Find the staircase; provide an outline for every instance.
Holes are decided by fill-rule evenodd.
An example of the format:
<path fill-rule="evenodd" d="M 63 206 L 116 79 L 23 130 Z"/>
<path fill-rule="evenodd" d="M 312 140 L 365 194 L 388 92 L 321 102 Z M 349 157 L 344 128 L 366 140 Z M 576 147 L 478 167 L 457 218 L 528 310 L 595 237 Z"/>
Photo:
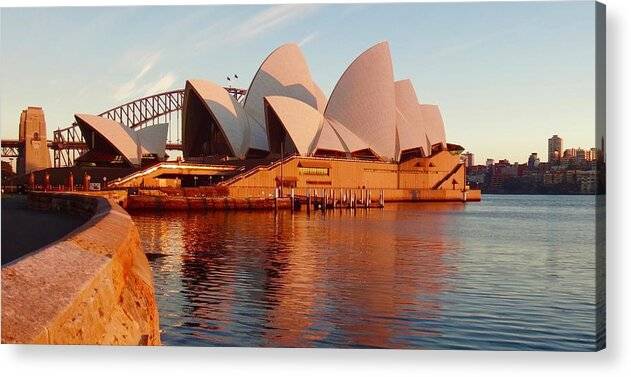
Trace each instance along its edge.
<path fill-rule="evenodd" d="M 445 176 L 435 184 L 433 185 L 432 189 L 434 190 L 438 190 L 442 184 L 443 184 L 449 179 L 453 177 L 463 165 L 462 163 L 458 164 Z"/>
<path fill-rule="evenodd" d="M 279 166 L 283 163 L 287 162 L 297 157 L 298 155 L 294 154 L 281 159 L 277 160 L 270 164 L 264 165 L 263 164 L 255 166 L 220 183 L 217 185 L 224 186 L 229 186 L 235 183 L 240 180 L 250 176 L 256 173 L 264 170 L 269 171 Z"/>

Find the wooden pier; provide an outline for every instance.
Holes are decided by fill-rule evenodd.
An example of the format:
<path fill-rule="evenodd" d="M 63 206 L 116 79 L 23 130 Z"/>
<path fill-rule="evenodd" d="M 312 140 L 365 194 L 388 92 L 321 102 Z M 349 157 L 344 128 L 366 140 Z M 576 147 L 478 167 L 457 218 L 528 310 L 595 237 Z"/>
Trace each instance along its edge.
<path fill-rule="evenodd" d="M 292 211 L 301 210 L 304 205 L 307 212 L 320 210 L 321 211 L 340 209 L 355 209 L 384 208 L 384 194 L 383 190 L 358 189 L 341 189 L 337 190 L 333 189 L 316 189 L 310 190 L 304 195 L 296 195 L 294 189 L 291 189 L 289 196 L 290 202 L 294 204 L 290 207 Z M 275 200 L 281 199 L 280 191 L 278 188 L 275 192 Z"/>

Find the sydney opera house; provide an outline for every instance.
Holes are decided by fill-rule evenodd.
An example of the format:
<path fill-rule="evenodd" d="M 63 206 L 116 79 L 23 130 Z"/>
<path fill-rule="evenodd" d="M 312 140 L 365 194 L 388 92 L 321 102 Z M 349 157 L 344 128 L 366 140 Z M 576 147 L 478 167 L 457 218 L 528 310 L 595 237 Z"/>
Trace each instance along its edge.
<path fill-rule="evenodd" d="M 89 164 L 94 167 L 122 167 L 130 170 L 128 175 L 110 183 L 119 187 L 176 187 L 198 185 L 220 185 L 228 188 L 233 197 L 248 197 L 266 195 L 277 187 L 297 190 L 351 188 L 373 188 L 385 191 L 386 200 L 411 200 L 423 198 L 461 198 L 466 191 L 465 168 L 460 160 L 461 146 L 447 143 L 443 121 L 438 105 L 420 103 L 410 79 L 395 80 L 389 45 L 382 41 L 358 56 L 340 77 L 328 99 L 312 77 L 306 61 L 297 44 L 285 44 L 273 51 L 262 63 L 244 97 L 239 100 L 220 85 L 203 79 L 188 79 L 185 84 L 181 125 L 183 158 L 169 162 L 165 150 L 168 124 L 153 125 L 136 131 L 112 120 L 88 114 L 76 114 L 75 118 L 89 150 L 76 160 L 76 165 Z"/>
<path fill-rule="evenodd" d="M 328 100 L 312 78 L 305 60 L 297 45 L 289 44 L 276 49 L 263 63 L 254 78 L 243 104 L 239 103 L 221 87 L 209 81 L 189 80 L 186 85 L 184 114 L 184 157 L 197 157 L 220 154 L 242 159 L 268 155 L 293 154 L 303 156 L 364 159 L 393 162 L 431 155 L 432 151 L 446 149 L 445 131 L 437 106 L 419 104 L 412 83 L 408 80 L 394 81 L 388 43 L 380 43 L 360 55 L 343 74 Z"/>

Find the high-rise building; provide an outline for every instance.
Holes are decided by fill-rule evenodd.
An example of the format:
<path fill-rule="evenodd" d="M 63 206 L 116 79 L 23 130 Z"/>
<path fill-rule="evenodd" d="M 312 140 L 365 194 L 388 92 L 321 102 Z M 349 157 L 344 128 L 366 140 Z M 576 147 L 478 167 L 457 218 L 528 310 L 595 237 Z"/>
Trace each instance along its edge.
<path fill-rule="evenodd" d="M 594 147 L 590 149 L 590 161 L 598 160 L 601 155 L 600 151 L 598 148 Z"/>
<path fill-rule="evenodd" d="M 590 157 L 588 152 L 582 148 L 578 148 L 576 151 L 576 156 L 575 154 L 576 162 L 580 164 L 585 162 L 588 161 L 589 161 Z"/>
<path fill-rule="evenodd" d="M 486 166 L 490 166 L 494 165 L 494 161 L 495 163 L 494 159 L 488 158 L 486 161 Z"/>
<path fill-rule="evenodd" d="M 563 157 L 570 159 L 571 158 L 575 158 L 577 155 L 577 149 L 575 148 L 567 148 L 569 149 L 565 149 L 563 153 Z"/>
<path fill-rule="evenodd" d="M 466 152 L 462 154 L 464 163 L 466 167 L 470 167 L 475 165 L 474 154 L 470 152 Z"/>
<path fill-rule="evenodd" d="M 563 150 L 563 139 L 557 135 L 553 135 L 552 137 L 548 139 L 548 163 L 559 163 L 561 159 Z"/>
<path fill-rule="evenodd" d="M 529 169 L 536 169 L 538 166 L 540 162 L 540 160 L 538 157 L 538 153 L 534 152 L 529 156 L 528 160 L 528 164 L 527 164 Z"/>
<path fill-rule="evenodd" d="M 561 158 L 561 162 L 565 164 L 574 163 L 576 163 L 577 149 L 575 148 L 569 148 L 564 150 Z"/>

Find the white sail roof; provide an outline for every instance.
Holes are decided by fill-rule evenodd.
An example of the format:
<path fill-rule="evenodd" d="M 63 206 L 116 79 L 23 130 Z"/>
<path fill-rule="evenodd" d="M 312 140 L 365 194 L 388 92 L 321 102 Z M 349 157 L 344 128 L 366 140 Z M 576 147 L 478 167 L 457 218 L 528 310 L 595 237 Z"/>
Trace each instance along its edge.
<path fill-rule="evenodd" d="M 436 105 L 422 104 L 419 105 L 425 126 L 427 135 L 429 142 L 434 145 L 439 143 L 446 147 L 446 138 L 443 120 L 440 111 L 439 107 Z"/>
<path fill-rule="evenodd" d="M 336 132 L 331 125 L 330 121 L 328 119 L 324 119 L 322 126 L 315 142 L 310 153 L 313 154 L 320 150 L 332 151 L 342 153 L 349 154 L 348 148 L 344 145 L 339 136 Z"/>
<path fill-rule="evenodd" d="M 396 160 L 396 105 L 392 65 L 388 43 L 382 42 L 365 51 L 348 67 L 339 80 L 330 97 L 325 112 L 325 117 L 335 120 L 368 144 L 384 160 Z"/>
<path fill-rule="evenodd" d="M 313 82 L 310 72 L 304 57 L 298 45 L 293 43 L 283 45 L 272 52 L 264 61 L 255 75 L 247 93 L 244 103 L 244 108 L 260 125 L 265 125 L 265 114 L 263 98 L 267 96 L 282 96 L 296 99 L 322 112 L 326 104 L 326 99 L 320 88 Z"/>
<path fill-rule="evenodd" d="M 87 127 L 98 134 L 115 148 L 130 164 L 139 166 L 141 162 L 139 159 L 138 141 L 133 138 L 134 132 L 120 123 L 110 119 L 98 116 L 87 114 L 75 114 L 75 117 L 82 131 Z M 140 152 L 144 154 L 150 153 L 146 148 L 141 145 Z"/>
<path fill-rule="evenodd" d="M 243 109 L 233 96 L 222 87 L 206 80 L 187 80 L 186 92 L 192 91 L 201 98 L 207 109 L 214 117 L 229 144 L 235 156 L 244 158 L 249 146 L 249 138 L 250 128 L 244 113 Z"/>
<path fill-rule="evenodd" d="M 168 123 L 162 123 L 160 124 L 152 125 L 133 131 L 137 134 L 141 144 L 149 153 L 157 155 L 160 158 L 166 158 L 166 142 L 168 134 Z"/>
<path fill-rule="evenodd" d="M 408 79 L 395 82 L 395 94 L 398 114 L 397 121 L 397 127 L 401 151 L 422 147 L 426 155 L 431 154 L 431 145 L 427 145 L 426 136 L 425 122 L 423 121 L 421 109 L 418 102 L 416 93 L 411 81 Z"/>
<path fill-rule="evenodd" d="M 352 153 L 368 149 L 372 149 L 369 144 L 360 138 L 340 123 L 333 119 L 327 119 L 327 121 L 336 132 L 339 136 L 343 143 L 348 153 Z"/>
<path fill-rule="evenodd" d="M 347 155 L 365 156 L 366 151 L 383 160 L 398 161 L 402 151 L 421 148 L 426 155 L 430 155 L 432 145 L 439 143 L 446 145 L 443 120 L 437 105 L 420 105 L 410 79 L 394 82 L 392 64 L 388 42 L 383 42 L 373 46 L 358 56 L 344 72 L 335 87 L 328 102 L 320 89 L 313 81 L 303 55 L 296 44 L 286 44 L 273 51 L 259 67 L 242 105 L 222 87 L 206 81 L 194 80 L 187 82 L 187 93 L 192 91 L 203 100 L 204 105 L 219 125 L 236 157 L 245 158 L 251 150 L 270 151 L 270 132 L 265 109 L 271 109 L 280 121 L 301 155 L 311 155 L 319 149 L 343 153 Z"/>
<path fill-rule="evenodd" d="M 299 154 L 304 156 L 309 154 L 314 139 L 323 122 L 323 118 L 322 114 L 312 107 L 298 100 L 292 98 L 280 96 L 266 96 L 265 100 L 276 114 L 295 145 Z"/>

